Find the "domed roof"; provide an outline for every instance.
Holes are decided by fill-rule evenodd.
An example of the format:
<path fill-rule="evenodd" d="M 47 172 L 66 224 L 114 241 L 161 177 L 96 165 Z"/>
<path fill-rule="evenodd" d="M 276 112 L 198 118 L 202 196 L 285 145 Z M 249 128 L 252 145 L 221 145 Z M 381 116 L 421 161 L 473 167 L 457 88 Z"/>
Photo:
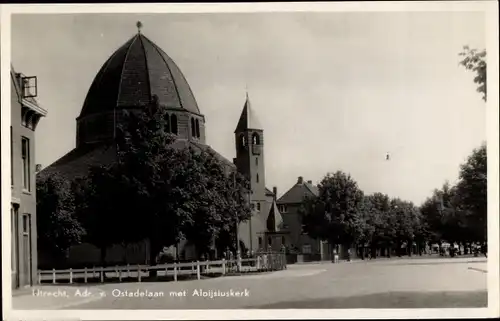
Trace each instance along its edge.
<path fill-rule="evenodd" d="M 196 114 L 200 114 L 199 108 L 189 85 L 181 71 L 171 58 L 160 48 L 139 32 L 111 55 L 98 72 L 90 88 L 86 98 L 79 118 L 96 113 L 111 111 L 115 108 L 133 108 L 144 107 L 150 103 L 155 94 L 158 98 L 160 105 L 175 109 L 180 108 Z"/>

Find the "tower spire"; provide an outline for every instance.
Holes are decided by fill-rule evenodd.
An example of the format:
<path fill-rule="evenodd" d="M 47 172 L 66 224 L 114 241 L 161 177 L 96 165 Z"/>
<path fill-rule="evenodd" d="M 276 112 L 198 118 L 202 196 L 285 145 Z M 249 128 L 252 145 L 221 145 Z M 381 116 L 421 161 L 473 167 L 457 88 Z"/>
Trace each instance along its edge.
<path fill-rule="evenodd" d="M 138 29 L 138 33 L 141 33 L 141 29 L 143 25 L 141 21 L 137 21 L 136 26 Z"/>

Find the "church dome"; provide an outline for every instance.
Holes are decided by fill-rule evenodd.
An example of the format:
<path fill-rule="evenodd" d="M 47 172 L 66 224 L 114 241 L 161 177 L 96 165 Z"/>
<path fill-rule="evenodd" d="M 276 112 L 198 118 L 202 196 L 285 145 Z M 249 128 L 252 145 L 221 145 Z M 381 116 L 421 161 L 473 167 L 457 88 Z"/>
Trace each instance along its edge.
<path fill-rule="evenodd" d="M 104 113 L 119 109 L 138 108 L 146 106 L 151 102 L 154 95 L 158 97 L 160 105 L 170 109 L 181 110 L 200 115 L 200 111 L 194 96 L 188 83 L 178 66 L 174 62 L 163 50 L 139 32 L 111 55 L 111 56 L 104 64 L 96 76 L 87 94 L 79 119 L 99 113 Z"/>

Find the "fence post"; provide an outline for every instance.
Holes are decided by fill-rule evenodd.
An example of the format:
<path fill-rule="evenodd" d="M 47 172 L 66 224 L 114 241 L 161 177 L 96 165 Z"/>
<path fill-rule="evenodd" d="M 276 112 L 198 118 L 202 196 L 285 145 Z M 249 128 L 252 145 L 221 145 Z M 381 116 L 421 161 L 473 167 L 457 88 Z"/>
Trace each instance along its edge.
<path fill-rule="evenodd" d="M 42 279 L 41 272 L 38 272 L 38 284 L 41 284 Z"/>
<path fill-rule="evenodd" d="M 168 275 L 168 264 L 165 268 L 165 277 L 169 276 Z"/>
<path fill-rule="evenodd" d="M 226 271 L 226 262 L 224 258 L 222 260 L 222 275 L 225 275 Z"/>
<path fill-rule="evenodd" d="M 117 271 L 120 283 L 122 280 L 122 269 L 117 267 Z"/>
<path fill-rule="evenodd" d="M 174 263 L 174 281 L 177 281 L 177 263 Z"/>
<path fill-rule="evenodd" d="M 192 263 L 192 272 L 196 271 L 195 270 L 194 263 L 194 261 L 192 261 L 193 265 Z"/>
<path fill-rule="evenodd" d="M 137 266 L 138 276 L 138 282 L 141 282 L 141 272 L 140 265 Z"/>
<path fill-rule="evenodd" d="M 56 274 L 55 269 L 54 267 L 52 274 L 53 278 L 53 282 L 51 283 L 56 284 Z"/>
<path fill-rule="evenodd" d="M 69 281 L 71 285 L 73 282 L 73 272 L 71 267 L 70 269 L 70 280 Z"/>
<path fill-rule="evenodd" d="M 127 278 L 130 278 L 130 264 L 127 264 Z"/>
<path fill-rule="evenodd" d="M 205 274 L 208 274 L 209 272 L 209 261 L 207 258 L 206 263 L 206 267 Z"/>
<path fill-rule="evenodd" d="M 87 269 L 85 266 L 84 271 L 84 282 L 87 283 Z"/>
<path fill-rule="evenodd" d="M 101 267 L 101 274 L 100 272 L 101 276 L 100 274 L 101 283 L 104 283 L 104 269 L 105 268 Z"/>
<path fill-rule="evenodd" d="M 200 278 L 200 265 L 199 261 L 196 262 L 197 266 L 196 264 L 197 279 L 200 280 L 201 276 Z"/>

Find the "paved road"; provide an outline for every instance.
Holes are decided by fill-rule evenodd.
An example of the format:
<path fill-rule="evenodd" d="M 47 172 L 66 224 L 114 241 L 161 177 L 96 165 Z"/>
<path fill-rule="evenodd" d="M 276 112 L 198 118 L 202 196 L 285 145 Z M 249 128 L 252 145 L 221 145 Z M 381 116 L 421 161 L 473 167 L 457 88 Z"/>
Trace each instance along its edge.
<path fill-rule="evenodd" d="M 471 259 L 456 258 L 452 259 L 409 259 L 387 260 L 333 264 L 329 263 L 292 265 L 284 271 L 256 275 L 238 276 L 199 280 L 175 282 L 129 283 L 100 285 L 86 288 L 92 293 L 87 298 L 71 299 L 73 288 L 66 287 L 68 296 L 65 300 L 59 299 L 57 308 L 80 309 L 220 309 L 243 308 L 433 308 L 456 307 L 485 307 L 487 303 L 487 287 L 486 260 L 482 258 Z M 14 308 L 28 308 L 21 298 L 14 300 Z M 129 297 L 117 295 L 137 295 L 142 292 L 144 297 Z M 229 293 L 230 297 L 216 296 Z"/>

